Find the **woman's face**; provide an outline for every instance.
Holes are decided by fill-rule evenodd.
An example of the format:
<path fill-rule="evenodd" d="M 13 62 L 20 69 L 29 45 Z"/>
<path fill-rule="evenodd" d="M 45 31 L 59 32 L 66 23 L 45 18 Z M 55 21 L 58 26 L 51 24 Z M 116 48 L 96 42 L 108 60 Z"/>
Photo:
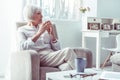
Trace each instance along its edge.
<path fill-rule="evenodd" d="M 33 16 L 34 21 L 37 25 L 38 24 L 42 23 L 42 16 L 43 18 L 41 11 L 39 10 L 35 12 Z"/>

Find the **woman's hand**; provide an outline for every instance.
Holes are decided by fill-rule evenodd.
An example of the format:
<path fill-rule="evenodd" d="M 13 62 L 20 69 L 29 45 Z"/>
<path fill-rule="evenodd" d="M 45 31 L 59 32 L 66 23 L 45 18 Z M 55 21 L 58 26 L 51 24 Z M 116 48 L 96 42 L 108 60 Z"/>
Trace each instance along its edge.
<path fill-rule="evenodd" d="M 50 35 L 52 43 L 53 42 L 57 41 L 56 40 L 56 38 L 54 34 L 53 27 L 52 23 L 49 21 L 48 20 L 47 26 L 48 26 L 47 30 Z"/>
<path fill-rule="evenodd" d="M 39 29 L 37 33 L 32 37 L 32 41 L 35 42 L 36 42 L 39 37 L 47 30 L 49 29 L 48 23 L 49 23 L 47 20 L 46 22 L 39 25 Z"/>
<path fill-rule="evenodd" d="M 51 41 L 56 41 L 56 38 L 53 31 L 53 26 L 51 22 L 49 21 L 44 22 L 46 23 L 41 24 L 40 29 L 39 27 L 38 33 L 41 34 L 45 32 L 47 30 L 51 38 Z"/>
<path fill-rule="evenodd" d="M 49 24 L 48 26 L 49 21 L 45 21 L 47 22 L 41 24 L 39 28 L 38 33 L 42 34 L 43 33 L 47 30 L 49 29 Z"/>
<path fill-rule="evenodd" d="M 47 30 L 50 35 L 53 31 L 52 23 L 49 21 L 46 22 L 47 26 Z"/>

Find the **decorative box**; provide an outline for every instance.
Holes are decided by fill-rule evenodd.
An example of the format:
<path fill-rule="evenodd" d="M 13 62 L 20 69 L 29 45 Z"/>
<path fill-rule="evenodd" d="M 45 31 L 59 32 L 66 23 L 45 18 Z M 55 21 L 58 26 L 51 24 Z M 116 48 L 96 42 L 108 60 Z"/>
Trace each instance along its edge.
<path fill-rule="evenodd" d="M 114 30 L 120 30 L 120 23 L 114 23 Z"/>
<path fill-rule="evenodd" d="M 112 24 L 104 23 L 102 24 L 101 25 L 101 30 L 112 30 L 113 29 L 113 25 Z"/>
<path fill-rule="evenodd" d="M 88 23 L 88 29 L 91 30 L 100 30 L 100 23 Z"/>

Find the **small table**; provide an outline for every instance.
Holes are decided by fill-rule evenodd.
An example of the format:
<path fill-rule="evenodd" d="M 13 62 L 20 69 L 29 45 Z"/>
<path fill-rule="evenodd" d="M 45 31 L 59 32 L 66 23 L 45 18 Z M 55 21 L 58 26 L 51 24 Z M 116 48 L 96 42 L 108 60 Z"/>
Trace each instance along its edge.
<path fill-rule="evenodd" d="M 79 79 L 84 80 L 82 79 L 87 80 L 98 80 L 100 75 L 101 75 L 102 71 L 97 71 L 93 68 L 87 68 L 86 70 L 85 68 L 85 73 L 97 73 L 97 74 L 93 76 L 89 76 L 84 78 L 81 78 L 78 74 L 76 77 L 72 77 L 71 79 L 70 75 L 72 74 L 73 75 L 77 73 L 75 70 L 63 71 L 56 72 L 52 72 L 46 73 L 46 80 L 81 80 Z M 80 74 L 82 74 L 81 72 Z M 84 74 L 84 73 L 83 72 L 83 74 Z"/>
<path fill-rule="evenodd" d="M 100 77 L 100 80 L 120 80 L 120 72 L 116 72 L 108 71 L 103 71 Z"/>

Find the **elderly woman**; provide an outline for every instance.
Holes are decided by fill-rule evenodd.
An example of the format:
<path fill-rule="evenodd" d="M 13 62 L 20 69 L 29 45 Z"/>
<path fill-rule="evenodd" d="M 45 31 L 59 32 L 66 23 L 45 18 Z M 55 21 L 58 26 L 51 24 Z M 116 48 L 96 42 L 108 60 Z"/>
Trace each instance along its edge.
<path fill-rule="evenodd" d="M 19 46 L 20 50 L 33 50 L 37 51 L 40 55 L 40 59 L 42 67 L 43 66 L 48 66 L 57 67 L 62 70 L 71 70 L 75 68 L 74 61 L 74 60 L 76 57 L 76 56 L 75 52 L 71 49 L 69 48 L 61 49 L 60 46 L 59 42 L 53 33 L 53 29 L 52 25 L 50 21 L 43 22 L 42 20 L 43 16 L 42 17 L 41 9 L 39 7 L 32 5 L 28 5 L 26 6 L 25 7 L 23 12 L 24 14 L 25 20 L 27 21 L 27 25 L 24 26 L 19 28 L 18 30 L 18 34 Z M 64 63 L 66 64 L 63 64 Z"/>

